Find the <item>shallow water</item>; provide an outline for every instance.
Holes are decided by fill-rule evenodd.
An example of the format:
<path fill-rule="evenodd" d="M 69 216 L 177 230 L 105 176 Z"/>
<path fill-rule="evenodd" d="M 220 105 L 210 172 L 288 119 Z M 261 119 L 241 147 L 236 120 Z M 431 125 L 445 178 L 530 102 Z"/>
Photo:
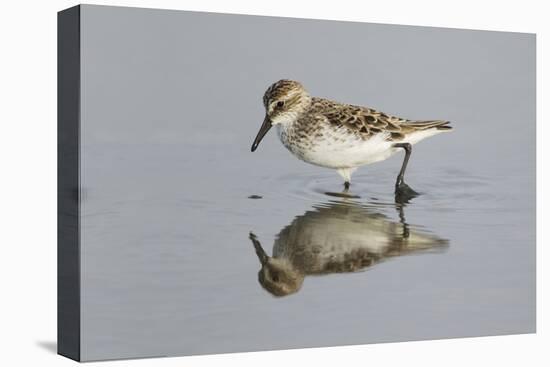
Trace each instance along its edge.
<path fill-rule="evenodd" d="M 343 184 L 337 173 L 297 162 L 273 139 L 263 143 L 276 149 L 271 156 L 262 151 L 252 155 L 243 145 L 241 155 L 227 162 L 227 155 L 207 154 L 178 155 L 179 146 L 104 146 L 96 153 L 114 158 L 124 164 L 110 167 L 98 158 L 98 167 L 87 167 L 110 179 L 95 185 L 92 176 L 83 207 L 83 264 L 87 280 L 84 289 L 84 311 L 90 311 L 85 326 L 96 339 L 87 341 L 104 346 L 105 353 L 156 355 L 237 351 L 511 333 L 531 331 L 534 326 L 534 201 L 523 177 L 474 174 L 459 169 L 456 160 L 451 171 L 448 160 L 421 159 L 430 152 L 431 141 L 418 146 L 418 158 L 413 153 L 407 182 L 422 195 L 403 205 L 394 203 L 393 182 L 400 165 L 400 157 L 357 172 L 347 198 L 328 196 L 326 192 L 340 192 Z M 249 235 L 254 233 L 266 255 L 289 260 L 291 272 L 301 278 L 299 286 L 293 283 L 281 293 L 258 275 L 262 265 Z M 258 163 L 245 181 L 234 165 L 241 158 Z M 190 172 L 203 159 L 212 167 L 194 184 Z M 290 167 L 260 164 L 264 159 L 293 162 Z M 452 146 L 456 138 L 450 134 L 435 138 Z M 160 166 L 156 163 L 173 158 L 174 166 Z M 278 269 L 280 283 L 287 281 Z"/>
<path fill-rule="evenodd" d="M 533 332 L 535 328 L 535 187 L 534 38 L 529 35 L 249 17 L 144 11 L 108 11 L 94 6 L 82 23 L 102 25 L 83 33 L 83 79 L 81 181 L 83 186 L 81 230 L 82 272 L 82 352 L 85 359 L 212 353 Z M 404 117 L 450 119 L 455 130 L 415 144 L 405 181 L 421 195 L 403 205 L 394 203 L 393 186 L 403 155 L 399 155 L 355 172 L 348 198 L 325 194 L 342 192 L 343 182 L 336 172 L 306 164 L 290 156 L 271 131 L 253 154 L 249 149 L 263 118 L 261 96 L 268 84 L 283 74 L 301 80 L 313 94 L 373 107 Z M 314 41 L 320 33 L 324 42 L 337 45 L 346 40 L 372 46 L 358 49 L 341 70 L 333 67 L 343 62 L 338 52 L 327 54 L 324 47 L 304 47 L 297 34 Z M 254 51 L 226 49 L 237 40 L 243 45 L 254 45 Z M 287 265 L 259 275 L 261 269 L 272 265 L 267 259 Z M 390 58 L 371 58 L 367 51 L 374 49 Z M 294 57 L 267 58 L 277 52 Z M 415 56 L 403 62 L 403 52 Z M 202 32 L 214 28 L 224 32 Z"/>

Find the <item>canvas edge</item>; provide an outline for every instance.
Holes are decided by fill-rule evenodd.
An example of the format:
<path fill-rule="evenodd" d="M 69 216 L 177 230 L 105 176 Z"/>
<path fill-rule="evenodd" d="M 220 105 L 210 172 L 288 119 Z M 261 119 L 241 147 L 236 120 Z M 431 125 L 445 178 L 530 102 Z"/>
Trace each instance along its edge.
<path fill-rule="evenodd" d="M 57 353 L 61 355 L 77 361 L 81 361 L 80 297 L 80 135 L 80 5 L 60 11 L 57 15 L 57 101 L 57 161 L 58 167 L 57 200 L 57 234 L 58 238 L 57 245 Z"/>

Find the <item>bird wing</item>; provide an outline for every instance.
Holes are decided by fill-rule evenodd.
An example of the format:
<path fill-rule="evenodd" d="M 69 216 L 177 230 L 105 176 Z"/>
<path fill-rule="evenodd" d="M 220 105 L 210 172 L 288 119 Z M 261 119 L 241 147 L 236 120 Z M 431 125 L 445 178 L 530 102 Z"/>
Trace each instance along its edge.
<path fill-rule="evenodd" d="M 329 123 L 340 128 L 344 128 L 366 139 L 378 133 L 386 133 L 388 136 L 387 140 L 396 141 L 404 139 L 406 135 L 419 130 L 423 130 L 435 127 L 439 129 L 450 129 L 451 127 L 447 125 L 450 121 L 438 120 L 428 120 L 424 121 L 414 120 L 410 120 L 394 116 L 367 107 L 343 104 L 325 99 L 315 98 L 313 102 L 314 108 L 326 118 Z"/>

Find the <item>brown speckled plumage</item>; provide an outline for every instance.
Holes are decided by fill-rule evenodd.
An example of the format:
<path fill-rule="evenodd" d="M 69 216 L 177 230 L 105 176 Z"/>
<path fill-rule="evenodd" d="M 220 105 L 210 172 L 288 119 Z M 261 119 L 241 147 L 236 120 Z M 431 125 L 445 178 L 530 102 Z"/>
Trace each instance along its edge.
<path fill-rule="evenodd" d="M 310 135 L 320 130 L 320 124 L 327 122 L 337 128 L 341 128 L 347 133 L 356 135 L 364 139 L 368 139 L 377 133 L 388 133 L 387 140 L 394 141 L 399 141 L 409 134 L 418 131 L 436 127 L 441 130 L 450 129 L 449 121 L 439 120 L 412 120 L 398 117 L 381 112 L 372 108 L 341 103 L 323 98 L 312 97 L 309 105 L 296 121 L 300 128 L 294 130 L 298 138 L 304 138 L 300 134 Z M 277 101 L 289 95 L 291 91 L 304 88 L 300 83 L 295 81 L 283 79 L 271 85 L 266 91 L 263 98 L 264 106 L 268 106 L 270 101 Z M 285 101 L 285 108 L 289 109 L 301 102 L 303 98 L 298 94 Z"/>
<path fill-rule="evenodd" d="M 419 141 L 443 131 L 452 129 L 447 120 L 412 120 L 390 115 L 372 108 L 336 102 L 328 99 L 310 96 L 300 82 L 284 79 L 271 85 L 264 94 L 263 101 L 266 112 L 266 116 L 250 150 L 255 151 L 263 137 L 272 126 L 276 126 L 279 137 L 284 146 L 298 158 L 314 165 L 336 169 L 345 180 L 345 186 L 349 187 L 352 172 L 360 166 L 384 160 L 404 148 L 407 155 L 397 181 L 397 186 L 402 184 L 404 172 L 412 146 Z"/>

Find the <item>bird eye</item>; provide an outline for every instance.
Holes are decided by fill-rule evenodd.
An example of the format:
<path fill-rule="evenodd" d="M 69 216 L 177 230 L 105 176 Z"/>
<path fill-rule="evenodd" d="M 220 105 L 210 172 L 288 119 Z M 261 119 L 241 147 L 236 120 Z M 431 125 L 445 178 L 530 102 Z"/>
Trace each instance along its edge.
<path fill-rule="evenodd" d="M 276 106 L 279 108 L 282 108 L 283 107 L 285 102 L 283 101 L 278 101 Z"/>

